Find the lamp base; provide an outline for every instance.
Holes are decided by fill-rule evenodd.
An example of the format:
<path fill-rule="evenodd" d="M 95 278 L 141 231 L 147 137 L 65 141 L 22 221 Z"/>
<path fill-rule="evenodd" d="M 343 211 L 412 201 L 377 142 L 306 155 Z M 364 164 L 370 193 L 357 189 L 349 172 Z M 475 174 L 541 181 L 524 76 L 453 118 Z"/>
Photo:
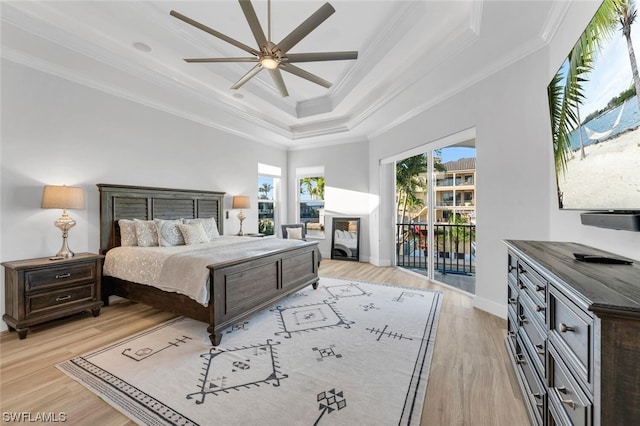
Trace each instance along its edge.
<path fill-rule="evenodd" d="M 68 246 L 67 238 L 67 234 L 65 231 L 63 234 L 63 241 L 61 249 L 60 249 L 56 255 L 56 257 L 63 258 L 71 258 L 75 256 L 75 253 L 70 250 Z"/>
<path fill-rule="evenodd" d="M 246 215 L 244 214 L 242 210 L 241 209 L 239 215 L 238 213 L 238 218 L 240 222 L 240 227 L 239 232 L 235 235 L 240 236 L 244 236 L 245 234 L 242 228 L 244 219 L 246 219 Z"/>
<path fill-rule="evenodd" d="M 63 210 L 63 215 L 54 222 L 54 225 L 62 230 L 62 236 L 63 240 L 61 249 L 59 251 L 56 255 L 56 257 L 66 258 L 70 258 L 74 257 L 75 253 L 70 250 L 67 243 L 68 231 L 77 223 L 73 219 L 68 216 L 66 209 Z"/>

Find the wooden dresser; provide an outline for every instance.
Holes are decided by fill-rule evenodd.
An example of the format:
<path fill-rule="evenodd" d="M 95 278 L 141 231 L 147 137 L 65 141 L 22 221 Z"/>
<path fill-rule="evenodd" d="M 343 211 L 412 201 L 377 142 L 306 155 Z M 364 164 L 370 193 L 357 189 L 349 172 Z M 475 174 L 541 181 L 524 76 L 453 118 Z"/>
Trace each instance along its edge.
<path fill-rule="evenodd" d="M 25 339 L 30 326 L 84 311 L 91 310 L 94 316 L 98 316 L 102 305 L 101 296 L 101 287 L 102 263 L 104 256 L 90 253 L 80 253 L 69 259 L 53 260 L 46 258 L 39 258 L 6 262 L 1 263 L 5 269 L 5 312 L 3 319 L 11 330 L 17 330 L 20 339 Z"/>
<path fill-rule="evenodd" d="M 574 253 L 621 257 L 590 247 L 575 243 L 507 240 L 508 254 L 508 331 L 506 343 L 532 424 L 539 425 L 640 425 L 640 261 L 631 265 L 621 264 L 586 263 L 575 259 Z"/>

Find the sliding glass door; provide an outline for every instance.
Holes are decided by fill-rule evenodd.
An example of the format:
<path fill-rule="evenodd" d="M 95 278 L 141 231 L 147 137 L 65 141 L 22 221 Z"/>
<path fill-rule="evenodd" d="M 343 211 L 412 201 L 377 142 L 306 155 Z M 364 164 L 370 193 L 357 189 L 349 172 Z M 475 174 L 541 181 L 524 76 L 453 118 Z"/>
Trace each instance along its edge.
<path fill-rule="evenodd" d="M 475 145 L 473 140 L 462 143 L 431 150 L 396 161 L 396 265 L 424 274 L 430 278 L 470 293 L 475 293 L 476 221 L 476 190 Z"/>

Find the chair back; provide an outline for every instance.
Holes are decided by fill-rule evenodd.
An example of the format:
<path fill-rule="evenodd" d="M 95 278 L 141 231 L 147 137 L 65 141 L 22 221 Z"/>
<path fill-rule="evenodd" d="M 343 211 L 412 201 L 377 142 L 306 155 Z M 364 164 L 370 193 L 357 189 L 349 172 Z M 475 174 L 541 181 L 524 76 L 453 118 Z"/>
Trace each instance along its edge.
<path fill-rule="evenodd" d="M 285 224 L 281 225 L 282 231 L 282 239 L 291 239 L 298 238 L 296 239 L 306 240 L 306 227 L 302 224 Z M 299 234 L 299 239 L 298 235 L 294 235 L 298 232 L 297 229 L 300 229 Z"/>

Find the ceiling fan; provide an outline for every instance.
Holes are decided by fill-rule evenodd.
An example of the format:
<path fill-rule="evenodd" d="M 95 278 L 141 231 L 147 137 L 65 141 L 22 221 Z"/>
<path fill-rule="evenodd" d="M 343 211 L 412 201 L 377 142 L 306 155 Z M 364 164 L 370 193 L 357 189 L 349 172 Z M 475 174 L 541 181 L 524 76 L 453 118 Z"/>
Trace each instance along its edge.
<path fill-rule="evenodd" d="M 250 0 L 238 0 L 257 43 L 258 50 L 246 45 L 211 28 L 172 10 L 171 15 L 191 25 L 239 48 L 253 55 L 249 57 L 207 58 L 183 59 L 189 63 L 244 62 L 257 62 L 257 64 L 235 83 L 231 88 L 238 89 L 263 69 L 268 69 L 278 90 L 283 97 L 289 96 L 280 71 L 280 69 L 327 88 L 331 87 L 332 83 L 294 65 L 294 63 L 324 61 L 347 60 L 357 59 L 358 51 L 302 53 L 288 53 L 293 47 L 335 12 L 334 8 L 327 2 L 297 27 L 282 40 L 276 44 L 271 41 L 270 0 L 268 2 L 268 36 L 265 35 Z"/>

